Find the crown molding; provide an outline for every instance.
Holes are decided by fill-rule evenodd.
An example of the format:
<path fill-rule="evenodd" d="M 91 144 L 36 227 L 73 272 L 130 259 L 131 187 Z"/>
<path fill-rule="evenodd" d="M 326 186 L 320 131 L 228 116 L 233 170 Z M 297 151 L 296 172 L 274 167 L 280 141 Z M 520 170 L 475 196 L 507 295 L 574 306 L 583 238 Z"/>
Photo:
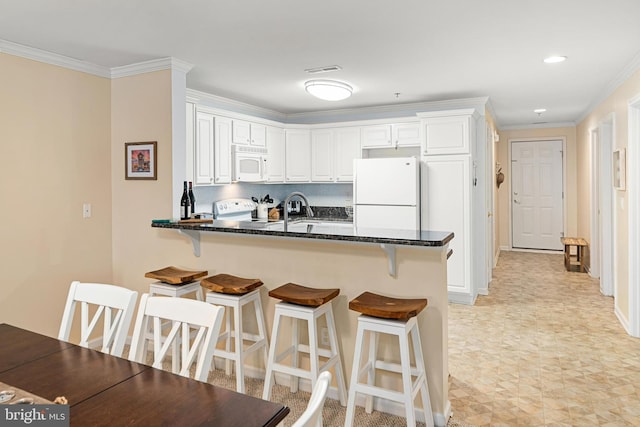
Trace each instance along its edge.
<path fill-rule="evenodd" d="M 28 59 L 53 65 L 102 77 L 110 78 L 111 74 L 109 68 L 50 52 L 0 39 L 0 52 Z"/>
<path fill-rule="evenodd" d="M 181 60 L 170 57 L 157 59 L 137 63 L 118 67 L 111 68 L 110 72 L 110 76 L 112 79 L 130 76 L 169 69 L 184 72 L 185 74 L 193 68 L 193 65 Z"/>
<path fill-rule="evenodd" d="M 430 101 L 400 104 L 392 104 L 377 106 L 345 109 L 327 110 L 314 112 L 287 114 L 286 116 L 288 123 L 303 124 L 309 124 L 329 122 L 355 120 L 378 118 L 388 118 L 404 116 L 412 116 L 419 112 L 426 112 L 447 109 L 474 108 L 484 117 L 485 112 L 484 108 L 489 98 L 487 97 L 478 97 L 474 98 L 467 98 L 437 101 Z"/>
<path fill-rule="evenodd" d="M 187 101 L 197 104 L 218 109 L 228 110 L 234 112 L 251 116 L 255 116 L 279 122 L 286 123 L 288 115 L 277 111 L 261 107 L 224 97 L 192 89 L 187 88 L 186 95 Z"/>
<path fill-rule="evenodd" d="M 599 95 L 593 99 L 593 100 L 580 115 L 576 121 L 576 123 L 581 123 L 584 119 L 613 93 L 616 89 L 630 78 L 636 71 L 640 70 L 640 50 L 632 59 L 604 89 Z"/>
<path fill-rule="evenodd" d="M 515 125 L 503 126 L 498 129 L 501 131 L 516 130 L 539 129 L 555 128 L 570 127 L 575 127 L 577 122 L 548 122 L 550 123 L 534 124 L 523 124 Z"/>

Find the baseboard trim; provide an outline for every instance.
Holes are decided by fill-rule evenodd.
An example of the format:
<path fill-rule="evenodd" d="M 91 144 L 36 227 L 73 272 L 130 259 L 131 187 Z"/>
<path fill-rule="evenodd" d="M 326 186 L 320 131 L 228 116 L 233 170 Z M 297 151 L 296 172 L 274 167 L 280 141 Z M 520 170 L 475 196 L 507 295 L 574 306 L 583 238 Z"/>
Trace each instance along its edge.
<path fill-rule="evenodd" d="M 466 293 L 449 291 L 448 294 L 448 301 L 451 303 L 463 304 L 468 305 L 474 305 L 478 294 L 474 295 Z"/>
<path fill-rule="evenodd" d="M 632 336 L 630 330 L 628 321 L 618 307 L 614 305 L 614 312 L 619 321 L 626 332 L 631 336 Z"/>

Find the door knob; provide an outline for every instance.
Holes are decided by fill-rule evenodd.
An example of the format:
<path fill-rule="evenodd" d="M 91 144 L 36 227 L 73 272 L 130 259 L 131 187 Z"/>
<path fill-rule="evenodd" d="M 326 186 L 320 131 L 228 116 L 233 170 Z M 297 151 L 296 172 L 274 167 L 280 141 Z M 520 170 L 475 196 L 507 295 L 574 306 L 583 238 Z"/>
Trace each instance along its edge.
<path fill-rule="evenodd" d="M 514 199 L 514 203 L 516 204 L 520 204 L 520 202 L 519 201 Z"/>

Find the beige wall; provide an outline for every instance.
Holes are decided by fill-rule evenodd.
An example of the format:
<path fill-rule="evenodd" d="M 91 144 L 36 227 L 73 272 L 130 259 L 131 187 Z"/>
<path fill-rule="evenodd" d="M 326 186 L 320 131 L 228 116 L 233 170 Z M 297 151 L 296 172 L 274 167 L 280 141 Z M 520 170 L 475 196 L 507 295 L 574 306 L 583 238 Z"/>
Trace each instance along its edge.
<path fill-rule="evenodd" d="M 498 190 L 498 215 L 499 221 L 497 229 L 500 247 L 504 249 L 509 248 L 510 242 L 511 225 L 510 220 L 510 162 L 509 141 L 516 140 L 528 140 L 557 138 L 566 140 L 566 147 L 564 164 L 566 181 L 565 188 L 565 215 L 564 222 L 567 236 L 578 234 L 577 219 L 577 208 L 578 198 L 576 176 L 577 153 L 576 148 L 576 131 L 574 127 L 564 127 L 562 128 L 550 128 L 505 130 L 499 131 L 500 140 L 497 144 L 497 160 L 500 164 L 505 175 L 505 180 Z"/>
<path fill-rule="evenodd" d="M 68 287 L 72 280 L 111 282 L 112 276 L 111 231 L 110 80 L 10 55 L 0 53 L 0 143 L 2 147 L 2 167 L 0 173 L 2 208 L 0 261 L 2 266 L 2 291 L 0 295 L 0 321 L 49 335 L 57 335 Z M 86 220 L 82 217 L 82 203 L 92 203 L 92 217 Z"/>
<path fill-rule="evenodd" d="M 113 274 L 115 283 L 142 292 L 148 291 L 149 279 L 143 278 L 146 272 L 170 265 L 189 267 L 193 266 L 190 244 L 183 237 L 168 245 L 160 245 L 157 231 L 150 227 L 152 218 L 172 218 L 172 122 L 171 99 L 171 71 L 167 70 L 116 79 L 112 80 L 112 139 L 111 144 L 113 203 Z M 158 157 L 157 180 L 124 180 L 124 143 L 136 141 L 157 141 Z"/>
<path fill-rule="evenodd" d="M 640 71 L 638 71 L 621 85 L 606 99 L 593 110 L 577 127 L 577 174 L 579 199 L 578 208 L 581 214 L 578 223 L 578 231 L 581 235 L 590 236 L 590 188 L 591 170 L 590 166 L 591 148 L 590 134 L 609 114 L 613 113 L 615 117 L 614 137 L 613 148 L 626 148 L 628 144 L 628 101 L 640 93 Z M 620 314 L 628 321 L 629 317 L 628 251 L 628 230 L 627 191 L 616 191 L 614 193 L 614 213 L 616 224 L 614 243 L 616 253 L 615 262 L 613 267 L 616 292 L 615 305 Z"/>

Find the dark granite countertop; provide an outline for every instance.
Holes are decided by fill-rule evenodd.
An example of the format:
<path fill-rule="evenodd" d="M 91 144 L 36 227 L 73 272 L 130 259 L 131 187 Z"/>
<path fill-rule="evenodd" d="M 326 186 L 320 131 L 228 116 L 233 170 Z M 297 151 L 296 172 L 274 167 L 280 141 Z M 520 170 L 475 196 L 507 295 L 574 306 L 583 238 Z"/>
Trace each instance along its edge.
<path fill-rule="evenodd" d="M 218 232 L 292 238 L 357 242 L 396 245 L 434 247 L 440 247 L 449 243 L 454 236 L 453 232 L 437 231 L 410 230 L 370 229 L 355 229 L 353 223 L 344 218 L 337 218 L 333 217 L 321 218 L 294 217 L 294 219 L 290 218 L 287 233 L 283 229 L 283 220 L 275 221 L 227 221 L 215 220 L 211 223 L 194 223 L 181 224 L 176 222 L 164 223 L 153 223 L 151 227 L 206 232 Z"/>

